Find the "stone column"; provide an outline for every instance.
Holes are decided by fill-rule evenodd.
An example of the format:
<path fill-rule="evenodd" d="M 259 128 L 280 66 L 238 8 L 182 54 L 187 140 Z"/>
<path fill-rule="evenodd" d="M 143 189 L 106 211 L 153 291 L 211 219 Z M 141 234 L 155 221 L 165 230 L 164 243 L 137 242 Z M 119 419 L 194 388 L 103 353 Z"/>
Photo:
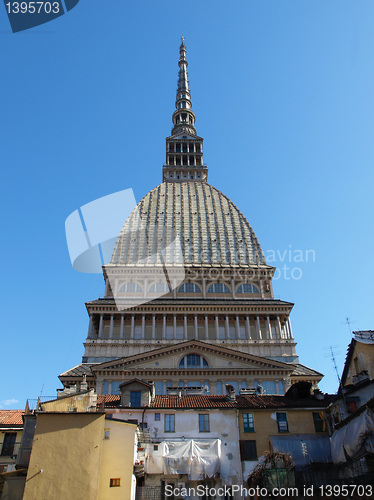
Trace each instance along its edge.
<path fill-rule="evenodd" d="M 247 338 L 250 339 L 251 339 L 251 338 L 250 321 L 248 316 L 246 316 L 246 328 Z"/>
<path fill-rule="evenodd" d="M 166 339 L 166 316 L 164 313 L 163 318 L 163 324 L 162 335 L 162 339 Z"/>
<path fill-rule="evenodd" d="M 277 317 L 277 322 L 278 332 L 278 336 L 277 334 L 278 339 L 281 339 L 282 337 L 282 329 L 280 319 L 278 314 Z"/>
<path fill-rule="evenodd" d="M 216 314 L 215 319 L 216 335 L 216 339 L 219 340 L 219 324 L 218 317 Z"/>
<path fill-rule="evenodd" d="M 118 280 L 116 277 L 115 282 L 115 284 L 113 292 L 114 297 L 117 297 L 118 289 Z"/>
<path fill-rule="evenodd" d="M 198 339 L 198 326 L 197 315 L 194 315 L 194 338 L 197 339 Z"/>
<path fill-rule="evenodd" d="M 263 280 L 260 280 L 260 287 L 261 297 L 264 298 L 264 287 Z"/>
<path fill-rule="evenodd" d="M 135 336 L 134 334 L 135 330 L 135 316 L 133 315 L 131 315 L 131 326 L 130 339 L 132 339 L 133 340 Z"/>
<path fill-rule="evenodd" d="M 184 339 L 188 340 L 187 329 L 187 317 L 185 313 L 184 315 Z"/>
<path fill-rule="evenodd" d="M 89 339 L 93 339 L 94 337 L 93 319 L 93 314 L 90 314 L 89 319 L 88 333 L 87 336 Z"/>
<path fill-rule="evenodd" d="M 99 331 L 98 337 L 99 339 L 103 339 L 104 325 L 104 319 L 103 314 L 100 314 Z"/>
<path fill-rule="evenodd" d="M 285 338 L 288 339 L 290 338 L 290 333 L 288 319 L 285 322 L 284 326 L 285 334 Z"/>
<path fill-rule="evenodd" d="M 203 298 L 206 298 L 206 278 L 203 278 L 202 283 Z"/>
<path fill-rule="evenodd" d="M 154 313 L 152 316 L 152 339 L 154 340 L 156 337 L 156 318 Z"/>
<path fill-rule="evenodd" d="M 262 339 L 262 334 L 261 330 L 260 319 L 258 315 L 256 318 L 257 328 L 258 338 L 261 339 Z"/>
<path fill-rule="evenodd" d="M 109 338 L 112 339 L 113 339 L 114 322 L 114 315 L 112 314 L 110 318 L 110 327 Z"/>
<path fill-rule="evenodd" d="M 240 332 L 240 325 L 239 316 L 236 316 L 236 335 L 237 339 L 241 339 Z"/>
<path fill-rule="evenodd" d="M 173 338 L 176 339 L 177 337 L 176 333 L 177 327 L 177 319 L 175 313 L 173 316 Z"/>
<path fill-rule="evenodd" d="M 288 318 L 287 322 L 288 320 L 289 334 L 289 338 L 292 339 L 293 339 L 293 335 L 291 323 L 290 318 Z"/>
<path fill-rule="evenodd" d="M 145 339 L 145 316 L 146 315 L 142 314 L 142 329 L 141 338 L 144 339 Z"/>
<path fill-rule="evenodd" d="M 268 336 L 269 337 L 267 338 L 272 339 L 272 335 L 271 324 L 269 316 L 267 314 L 267 319 L 268 333 L 269 331 Z"/>
<path fill-rule="evenodd" d="M 209 338 L 208 321 L 208 317 L 206 314 L 204 319 L 205 323 L 205 339 L 208 339 Z"/>
<path fill-rule="evenodd" d="M 124 316 L 122 313 L 121 317 L 120 330 L 120 339 L 124 339 Z"/>
<path fill-rule="evenodd" d="M 230 338 L 229 329 L 229 319 L 227 315 L 225 317 L 225 335 L 226 339 L 229 339 Z"/>
<path fill-rule="evenodd" d="M 146 298 L 147 296 L 147 278 L 144 279 L 143 288 L 144 286 L 143 291 L 143 297 Z"/>
<path fill-rule="evenodd" d="M 236 297 L 235 290 L 235 282 L 234 278 L 231 279 L 232 295 L 233 299 L 237 298 Z"/>

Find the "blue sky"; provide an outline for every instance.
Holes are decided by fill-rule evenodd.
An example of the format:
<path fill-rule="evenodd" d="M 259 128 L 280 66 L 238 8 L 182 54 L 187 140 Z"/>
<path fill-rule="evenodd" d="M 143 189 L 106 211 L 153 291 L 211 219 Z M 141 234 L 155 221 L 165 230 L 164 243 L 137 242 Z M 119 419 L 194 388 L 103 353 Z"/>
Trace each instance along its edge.
<path fill-rule="evenodd" d="M 76 8 L 57 20 L 25 32 L 12 34 L 4 9 L 0 8 L 1 69 L 0 142 L 2 225 L 2 319 L 0 408 L 23 407 L 26 399 L 44 395 L 53 396 L 60 385 L 56 375 L 80 362 L 88 324 L 84 303 L 103 295 L 103 278 L 99 275 L 84 275 L 72 270 L 65 240 L 64 223 L 67 216 L 83 204 L 122 189 L 133 188 L 137 201 L 161 181 L 161 168 L 165 158 L 165 137 L 170 134 L 176 87 L 178 50 L 182 34 L 186 40 L 192 98 L 198 134 L 205 138 L 204 160 L 209 165 L 209 182 L 229 196 L 245 214 L 256 233 L 266 255 L 279 255 L 275 266 L 289 265 L 301 279 L 275 279 L 274 295 L 295 304 L 291 319 L 301 362 L 324 373 L 322 391 L 336 392 L 337 380 L 327 348 L 333 345 L 340 373 L 351 336 L 345 320 L 349 316 L 353 330 L 373 328 L 372 264 L 373 247 L 374 73 L 374 5 L 372 1 L 253 0 L 227 2 L 208 0 L 181 3 L 170 1 L 81 0 Z M 294 262 L 295 250 L 313 250 L 316 257 L 308 262 Z"/>

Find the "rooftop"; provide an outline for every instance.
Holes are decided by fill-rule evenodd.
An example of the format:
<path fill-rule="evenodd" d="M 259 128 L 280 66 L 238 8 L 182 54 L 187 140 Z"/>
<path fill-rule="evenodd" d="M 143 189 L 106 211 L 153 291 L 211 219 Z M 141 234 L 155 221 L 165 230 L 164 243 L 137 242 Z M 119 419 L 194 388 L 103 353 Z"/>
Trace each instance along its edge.
<path fill-rule="evenodd" d="M 23 422 L 22 415 L 24 414 L 24 410 L 0 410 L 0 427 L 3 426 L 23 426 Z"/>

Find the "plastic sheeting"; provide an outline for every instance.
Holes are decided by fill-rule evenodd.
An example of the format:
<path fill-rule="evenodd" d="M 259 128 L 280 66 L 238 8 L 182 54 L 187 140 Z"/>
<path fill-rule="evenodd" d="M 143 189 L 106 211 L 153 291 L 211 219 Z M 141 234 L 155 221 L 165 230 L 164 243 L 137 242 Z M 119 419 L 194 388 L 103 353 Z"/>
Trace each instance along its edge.
<path fill-rule="evenodd" d="M 337 464 L 343 463 L 350 459 L 358 458 L 367 452 L 371 452 L 374 453 L 374 414 L 368 407 L 365 411 L 352 420 L 346 425 L 336 431 L 331 438 L 331 450 L 333 462 Z"/>
<path fill-rule="evenodd" d="M 215 440 L 200 441 L 190 440 L 182 442 L 163 441 L 163 472 L 166 474 L 188 474 L 191 480 L 200 480 L 202 475 L 211 477 L 220 471 L 221 457 L 221 440 Z"/>
<path fill-rule="evenodd" d="M 285 436 L 270 436 L 270 440 L 274 451 L 289 453 L 292 457 L 296 466 L 306 466 L 312 463 L 326 463 L 331 462 L 331 454 L 330 441 L 328 436 L 320 436 L 299 434 L 301 435 Z"/>

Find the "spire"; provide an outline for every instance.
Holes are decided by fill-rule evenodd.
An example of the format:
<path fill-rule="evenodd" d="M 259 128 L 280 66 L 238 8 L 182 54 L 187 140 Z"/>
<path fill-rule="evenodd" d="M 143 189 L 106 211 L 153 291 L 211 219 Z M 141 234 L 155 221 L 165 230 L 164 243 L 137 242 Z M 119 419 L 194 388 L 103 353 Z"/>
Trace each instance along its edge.
<path fill-rule="evenodd" d="M 184 37 L 182 37 L 180 46 L 179 71 L 177 92 L 175 105 L 176 109 L 173 115 L 173 122 L 174 126 L 172 130 L 172 135 L 174 135 L 182 132 L 186 132 L 192 135 L 196 135 L 196 130 L 194 126 L 195 120 L 195 116 L 191 108 L 192 106 L 191 97 L 189 89 L 189 85 L 187 69 L 188 64 L 186 54 L 186 47 L 184 43 Z"/>
<path fill-rule="evenodd" d="M 191 108 L 192 106 L 187 69 L 188 64 L 186 56 L 186 47 L 184 43 L 184 37 L 182 37 L 180 48 L 178 84 L 176 97 L 175 110 L 172 117 L 173 125 L 171 136 L 166 138 L 166 162 L 163 167 L 163 181 L 171 182 L 174 181 L 184 182 L 189 181 L 198 181 L 203 182 L 207 180 L 207 166 L 203 164 L 203 138 L 197 136 L 195 126 L 195 115 Z"/>

